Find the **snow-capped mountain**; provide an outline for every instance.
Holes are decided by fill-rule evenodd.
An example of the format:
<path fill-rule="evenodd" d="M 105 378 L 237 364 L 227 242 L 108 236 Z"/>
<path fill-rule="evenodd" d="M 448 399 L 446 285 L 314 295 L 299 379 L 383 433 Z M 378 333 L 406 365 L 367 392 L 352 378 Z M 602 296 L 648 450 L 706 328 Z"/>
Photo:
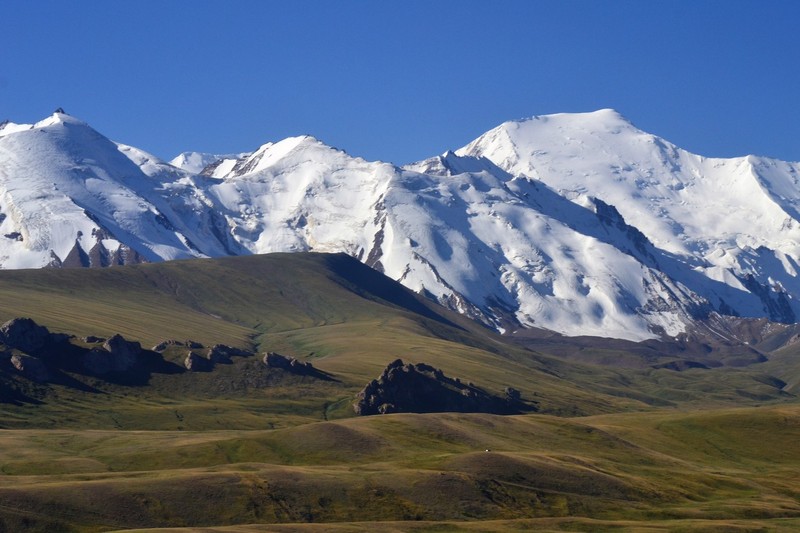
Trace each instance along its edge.
<path fill-rule="evenodd" d="M 222 156 L 185 152 L 168 164 L 136 148 L 114 143 L 73 117 L 59 112 L 35 125 L 0 125 L 0 267 L 101 266 L 128 262 L 283 251 L 345 252 L 439 302 L 501 330 L 538 327 L 569 335 L 592 335 L 636 340 L 680 335 L 697 320 L 715 313 L 793 322 L 800 312 L 797 274 L 800 236 L 800 189 L 796 183 L 800 165 L 761 158 L 709 159 L 691 154 L 638 129 L 612 110 L 591 113 L 542 116 L 503 124 L 462 148 L 403 168 L 353 157 L 306 135 L 266 144 L 251 153 Z"/>
<path fill-rule="evenodd" d="M 183 152 L 168 162 L 169 164 L 192 174 L 199 174 L 209 168 L 208 174 L 213 175 L 214 171 L 219 171 L 223 173 L 228 173 L 237 160 L 249 155 L 248 153 L 232 154 L 225 154 L 225 155 L 196 152 Z M 231 168 L 225 168 L 226 161 Z"/>
<path fill-rule="evenodd" d="M 730 159 L 705 158 L 685 151 L 660 138 L 639 130 L 613 110 L 602 110 L 594 113 L 553 115 L 505 123 L 457 151 L 459 155 L 488 159 L 509 173 L 543 182 L 567 198 L 593 197 L 615 207 L 626 223 L 638 229 L 656 248 L 672 259 L 669 265 L 662 260 L 655 265 L 674 280 L 684 283 L 709 301 L 715 310 L 749 317 L 764 316 L 783 322 L 795 322 L 798 315 L 797 259 L 800 253 L 799 185 L 800 164 L 750 156 Z"/>
<path fill-rule="evenodd" d="M 176 169 L 137 149 L 113 143 L 81 121 L 62 113 L 56 114 L 31 126 L 7 125 L 0 131 L 0 265 L 4 268 L 35 268 L 49 266 L 97 266 L 225 254 L 228 250 L 209 230 L 206 220 L 212 218 L 206 206 L 194 201 L 195 178 Z"/>

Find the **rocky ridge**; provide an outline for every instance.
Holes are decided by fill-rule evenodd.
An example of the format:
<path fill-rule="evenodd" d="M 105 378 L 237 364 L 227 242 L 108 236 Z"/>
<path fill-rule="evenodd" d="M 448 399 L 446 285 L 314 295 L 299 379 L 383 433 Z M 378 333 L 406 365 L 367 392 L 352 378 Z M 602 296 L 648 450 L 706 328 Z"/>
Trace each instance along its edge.
<path fill-rule="evenodd" d="M 511 388 L 507 388 L 504 396 L 493 395 L 471 383 L 463 383 L 460 379 L 447 377 L 441 370 L 424 363 L 405 364 L 400 358 L 388 365 L 377 379 L 372 380 L 359 393 L 353 407 L 356 414 L 365 416 L 379 414 L 405 413 L 456 412 L 478 412 L 500 414 L 511 414 L 536 410 L 535 403 L 523 402 L 518 390 Z"/>

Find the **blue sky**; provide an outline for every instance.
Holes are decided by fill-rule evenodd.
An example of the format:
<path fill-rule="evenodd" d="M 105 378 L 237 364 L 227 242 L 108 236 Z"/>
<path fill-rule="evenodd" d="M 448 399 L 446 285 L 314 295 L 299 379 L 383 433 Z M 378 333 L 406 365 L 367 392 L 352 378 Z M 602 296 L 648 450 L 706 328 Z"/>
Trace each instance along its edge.
<path fill-rule="evenodd" d="M 403 164 L 457 148 L 506 120 L 542 114 L 615 108 L 639 127 L 702 155 L 727 157 L 752 153 L 800 161 L 800 2 L 786 1 L 476 1 L 257 1 L 235 0 L 38 1 L 6 0 L 0 4 L 0 119 L 34 123 L 60 106 L 110 137 L 169 159 L 184 149 L 220 153 L 253 150 L 264 142 L 307 133 L 358 156 Z"/>

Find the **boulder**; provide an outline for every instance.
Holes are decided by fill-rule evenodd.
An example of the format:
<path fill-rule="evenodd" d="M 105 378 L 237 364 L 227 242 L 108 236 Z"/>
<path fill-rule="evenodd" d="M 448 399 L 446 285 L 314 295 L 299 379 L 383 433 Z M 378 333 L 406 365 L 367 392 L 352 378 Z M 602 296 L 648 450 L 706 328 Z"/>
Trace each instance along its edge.
<path fill-rule="evenodd" d="M 35 353 L 43 349 L 51 340 L 51 335 L 47 328 L 39 325 L 30 318 L 15 318 L 0 326 L 0 339 L 8 346 L 27 353 Z"/>

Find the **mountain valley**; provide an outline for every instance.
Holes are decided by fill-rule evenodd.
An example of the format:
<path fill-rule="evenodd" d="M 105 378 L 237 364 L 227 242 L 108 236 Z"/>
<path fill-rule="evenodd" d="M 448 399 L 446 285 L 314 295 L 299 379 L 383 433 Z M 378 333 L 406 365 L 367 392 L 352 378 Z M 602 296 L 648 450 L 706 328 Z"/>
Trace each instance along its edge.
<path fill-rule="evenodd" d="M 798 258 L 797 165 L 752 156 L 726 160 L 698 157 L 638 129 L 612 110 L 555 115 L 505 123 L 460 149 L 406 166 L 364 161 L 306 135 L 266 144 L 251 152 L 217 156 L 187 152 L 169 162 L 111 140 L 62 111 L 34 125 L 0 124 L 0 471 L 0 531 L 440 531 L 795 530 L 799 527 L 800 349 Z"/>

